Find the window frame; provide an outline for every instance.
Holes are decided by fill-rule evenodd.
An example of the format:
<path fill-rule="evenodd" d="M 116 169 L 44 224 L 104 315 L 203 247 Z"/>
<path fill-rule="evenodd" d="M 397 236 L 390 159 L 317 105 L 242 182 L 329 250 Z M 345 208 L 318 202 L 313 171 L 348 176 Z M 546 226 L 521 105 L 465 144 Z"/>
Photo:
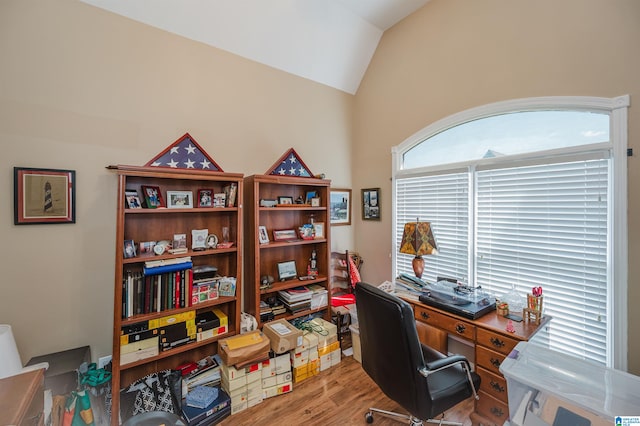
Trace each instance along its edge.
<path fill-rule="evenodd" d="M 439 120 L 418 131 L 396 146 L 392 148 L 392 229 L 394 253 L 392 257 L 392 276 L 397 269 L 397 255 L 399 248 L 395 239 L 398 231 L 396 223 L 396 208 L 397 204 L 396 179 L 441 171 L 473 168 L 478 160 L 460 163 L 407 169 L 403 169 L 403 155 L 412 148 L 438 133 L 473 120 L 510 113 L 544 110 L 569 110 L 605 113 L 610 115 L 610 142 L 589 145 L 588 147 L 572 147 L 536 153 L 509 156 L 508 161 L 515 163 L 529 158 L 607 149 L 611 152 L 613 159 L 609 203 L 612 207 L 610 220 L 608 269 L 612 286 L 607 308 L 612 313 L 608 326 L 608 347 L 612 347 L 613 355 L 608 364 L 614 368 L 627 371 L 628 367 L 627 351 L 628 347 L 628 263 L 627 172 L 628 108 L 630 104 L 629 94 L 612 98 L 578 96 L 572 97 L 543 97 L 516 99 L 489 104 L 462 111 Z M 505 162 L 505 158 L 482 159 L 483 166 L 492 162 Z"/>

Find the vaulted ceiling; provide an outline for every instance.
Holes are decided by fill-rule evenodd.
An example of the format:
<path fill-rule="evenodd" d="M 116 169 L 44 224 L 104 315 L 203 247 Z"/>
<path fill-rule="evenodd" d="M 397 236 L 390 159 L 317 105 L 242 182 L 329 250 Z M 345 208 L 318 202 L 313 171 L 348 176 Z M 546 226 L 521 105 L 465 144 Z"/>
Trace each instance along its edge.
<path fill-rule="evenodd" d="M 335 88 L 351 94 L 355 94 L 384 31 L 426 4 L 430 0 L 179 0 L 81 0 L 84 2 L 149 25 L 201 42 L 255 61 Z"/>

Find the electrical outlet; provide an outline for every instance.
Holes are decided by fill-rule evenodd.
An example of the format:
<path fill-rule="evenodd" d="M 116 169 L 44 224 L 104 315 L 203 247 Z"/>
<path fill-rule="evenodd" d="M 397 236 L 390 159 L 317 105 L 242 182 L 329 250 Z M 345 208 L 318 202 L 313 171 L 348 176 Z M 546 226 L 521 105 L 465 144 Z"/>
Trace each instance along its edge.
<path fill-rule="evenodd" d="M 111 361 L 112 357 L 111 355 L 107 355 L 109 356 L 105 356 L 98 359 L 98 367 L 99 369 L 103 368 Z"/>

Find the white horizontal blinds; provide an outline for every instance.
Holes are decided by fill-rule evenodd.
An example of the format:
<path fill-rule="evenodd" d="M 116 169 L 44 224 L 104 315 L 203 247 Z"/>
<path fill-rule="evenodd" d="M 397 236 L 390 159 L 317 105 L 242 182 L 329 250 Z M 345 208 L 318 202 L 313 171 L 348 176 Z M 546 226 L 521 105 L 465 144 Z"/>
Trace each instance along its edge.
<path fill-rule="evenodd" d="M 609 159 L 600 159 L 481 171 L 477 172 L 476 284 L 493 291 L 498 295 L 508 292 L 514 283 L 523 297 L 535 286 L 543 286 L 544 311 L 553 317 L 549 327 L 548 343 L 552 348 L 603 364 L 606 364 L 607 296 L 607 232 Z"/>
<path fill-rule="evenodd" d="M 468 266 L 469 262 L 468 251 L 469 214 L 468 199 L 468 172 L 405 178 L 397 178 L 396 183 L 396 246 L 399 250 L 405 223 L 418 220 L 431 222 L 432 229 L 439 253 L 436 255 L 424 256 L 425 264 L 423 279 L 432 282 L 439 276 L 453 277 L 464 280 L 468 279 Z M 412 262 L 413 256 L 396 252 L 397 260 L 397 274 L 404 272 L 413 276 Z"/>

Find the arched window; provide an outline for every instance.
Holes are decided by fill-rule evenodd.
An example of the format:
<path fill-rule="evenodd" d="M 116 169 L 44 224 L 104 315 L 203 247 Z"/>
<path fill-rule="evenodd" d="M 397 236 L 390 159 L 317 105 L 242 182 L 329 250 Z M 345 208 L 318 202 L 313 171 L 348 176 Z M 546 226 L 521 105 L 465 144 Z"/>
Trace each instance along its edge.
<path fill-rule="evenodd" d="M 394 232 L 396 247 L 393 265 L 395 274 L 413 274 L 410 255 L 398 253 L 404 223 L 417 220 L 431 222 L 438 249 L 438 255 L 425 257 L 425 280 L 434 282 L 438 277 L 454 278 L 501 296 L 515 285 L 523 300 L 533 287 L 543 286 L 545 313 L 553 317 L 546 331 L 537 336 L 538 343 L 609 366 L 626 369 L 626 281 L 627 273 L 626 244 L 626 110 L 630 100 L 626 96 L 613 99 L 574 97 L 533 98 L 487 105 L 457 114 L 430 125 L 394 148 Z"/>

